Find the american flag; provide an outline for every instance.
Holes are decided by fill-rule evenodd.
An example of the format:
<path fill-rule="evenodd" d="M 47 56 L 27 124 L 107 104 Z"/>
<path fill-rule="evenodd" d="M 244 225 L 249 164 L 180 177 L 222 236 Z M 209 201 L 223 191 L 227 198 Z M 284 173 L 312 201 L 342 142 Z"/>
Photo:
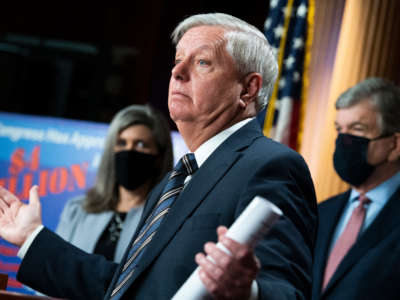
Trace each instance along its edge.
<path fill-rule="evenodd" d="M 302 119 L 304 114 L 304 110 L 306 97 L 306 89 L 308 85 L 307 69 L 310 58 L 310 52 L 314 12 L 314 0 L 271 0 L 269 14 L 264 25 L 264 32 L 269 42 L 273 48 L 277 56 L 279 68 L 279 74 L 273 92 L 266 109 L 259 114 L 258 118 L 263 125 L 263 130 L 265 135 L 287 145 L 296 150 L 299 148 L 301 139 Z"/>

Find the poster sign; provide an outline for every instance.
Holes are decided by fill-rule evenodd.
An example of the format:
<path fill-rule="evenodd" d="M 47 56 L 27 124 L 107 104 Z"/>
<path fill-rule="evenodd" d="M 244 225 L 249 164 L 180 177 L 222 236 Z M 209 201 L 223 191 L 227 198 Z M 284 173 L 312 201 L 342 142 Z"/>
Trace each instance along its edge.
<path fill-rule="evenodd" d="M 0 112 L 0 185 L 14 193 L 22 200 L 26 202 L 28 199 L 30 187 L 35 184 L 39 186 L 39 193 L 42 205 L 42 212 L 43 224 L 50 229 L 54 230 L 57 225 L 59 216 L 66 201 L 71 198 L 83 193 L 93 185 L 97 168 L 99 163 L 108 126 L 107 124 L 47 117 L 30 116 Z M 0 239 L 0 272 L 8 274 L 9 278 L 7 290 L 31 294 L 31 290 L 23 285 L 15 279 L 20 261 L 16 256 L 18 248 Z"/>
<path fill-rule="evenodd" d="M 108 127 L 108 124 L 48 117 L 33 116 L 0 112 L 0 185 L 6 188 L 19 197 L 24 202 L 28 201 L 30 186 L 39 185 L 39 194 L 42 205 L 42 214 L 43 224 L 51 230 L 55 230 L 62 210 L 67 200 L 82 194 L 94 184 L 96 172 L 99 164 Z M 21 260 L 17 256 L 18 248 L 8 243 L 0 238 L 0 272 L 9 275 L 7 290 L 33 295 L 33 291 L 16 280 L 16 275 Z M 182 138 L 178 132 L 172 130 L 171 135 L 173 146 L 174 160 L 175 164 L 188 150 Z"/>

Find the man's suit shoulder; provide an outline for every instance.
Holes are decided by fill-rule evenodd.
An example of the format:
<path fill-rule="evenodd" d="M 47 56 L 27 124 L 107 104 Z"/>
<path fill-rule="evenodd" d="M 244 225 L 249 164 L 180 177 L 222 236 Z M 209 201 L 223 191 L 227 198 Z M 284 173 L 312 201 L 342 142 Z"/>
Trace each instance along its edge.
<path fill-rule="evenodd" d="M 350 190 L 348 190 L 344 192 L 333 196 L 326 199 L 318 204 L 318 209 L 319 211 L 323 211 L 328 210 L 342 202 L 347 200 L 349 196 Z"/>
<path fill-rule="evenodd" d="M 243 137 L 247 138 L 249 137 L 252 141 L 248 150 L 258 152 L 264 156 L 270 156 L 279 157 L 283 156 L 292 157 L 297 157 L 303 160 L 302 156 L 299 153 L 285 145 L 263 135 L 263 133 L 258 123 L 254 120 L 244 126 L 235 133 L 227 141 L 228 145 L 232 141 L 237 142 L 239 138 L 241 141 Z"/>
<path fill-rule="evenodd" d="M 256 139 L 250 147 L 250 151 L 254 148 L 254 154 L 260 155 L 260 157 L 265 159 L 267 157 L 270 159 L 276 160 L 281 163 L 285 163 L 287 159 L 291 160 L 300 161 L 305 164 L 303 157 L 299 153 L 285 145 L 282 144 L 264 136 L 259 137 L 261 138 Z"/>
<path fill-rule="evenodd" d="M 317 207 L 318 211 L 318 215 L 320 220 L 317 232 L 317 244 L 320 239 L 324 240 L 325 239 L 324 235 L 331 234 L 333 229 L 336 225 L 342 213 L 345 208 L 351 190 L 346 191 L 346 192 L 333 196 L 322 202 L 318 203 Z"/>

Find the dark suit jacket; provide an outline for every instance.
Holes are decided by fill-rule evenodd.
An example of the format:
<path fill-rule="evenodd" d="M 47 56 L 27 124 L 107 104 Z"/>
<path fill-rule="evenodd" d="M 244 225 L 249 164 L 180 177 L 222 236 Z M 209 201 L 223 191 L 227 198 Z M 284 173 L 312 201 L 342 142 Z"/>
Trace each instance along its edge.
<path fill-rule="evenodd" d="M 390 199 L 370 226 L 362 234 L 356 243 L 344 258 L 322 294 L 320 293 L 327 256 L 327 252 L 336 226 L 350 195 L 349 191 L 322 202 L 318 207 L 320 221 L 315 252 L 313 283 L 313 300 L 320 299 L 326 300 L 331 299 L 350 299 L 354 300 L 361 299 L 400 299 L 400 188 Z"/>
<path fill-rule="evenodd" d="M 261 299 L 309 299 L 311 295 L 312 260 L 316 227 L 316 204 L 313 186 L 308 169 L 302 158 L 295 152 L 284 146 L 264 137 L 258 124 L 254 119 L 231 136 L 219 147 L 212 154 L 192 177 L 164 220 L 157 233 L 143 255 L 130 282 L 130 287 L 126 293 L 126 299 L 170 299 L 195 268 L 194 255 L 202 250 L 206 241 L 217 241 L 216 227 L 221 224 L 229 227 L 244 209 L 254 196 L 261 195 L 279 206 L 285 215 L 257 246 L 255 251 L 263 266 L 257 278 Z M 55 238 L 48 230 L 43 230 L 33 243 L 21 265 L 18 276 L 21 281 L 50 295 L 75 299 L 101 299 L 105 289 L 109 284 L 115 266 L 95 256 L 85 256 L 79 251 Z M 151 211 L 158 199 L 167 179 L 164 179 L 152 192 L 147 202 L 139 228 Z M 50 245 L 51 251 L 47 251 L 45 245 Z M 58 277 L 65 281 L 54 281 Z"/>

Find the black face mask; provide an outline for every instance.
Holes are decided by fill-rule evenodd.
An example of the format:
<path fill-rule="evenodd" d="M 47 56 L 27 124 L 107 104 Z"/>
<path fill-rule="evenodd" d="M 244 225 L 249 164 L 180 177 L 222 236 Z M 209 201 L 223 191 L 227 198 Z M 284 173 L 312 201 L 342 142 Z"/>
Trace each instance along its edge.
<path fill-rule="evenodd" d="M 116 179 L 117 183 L 121 185 L 125 188 L 129 190 L 134 190 L 146 182 L 154 176 L 156 172 L 156 164 L 157 156 L 136 151 L 130 150 L 126 151 L 120 151 L 115 153 L 115 161 Z"/>
<path fill-rule="evenodd" d="M 335 169 L 339 176 L 345 181 L 354 186 L 358 186 L 365 182 L 370 175 L 372 174 L 376 167 L 367 162 L 367 152 L 370 141 L 376 140 L 390 136 L 388 135 L 383 135 L 373 139 L 346 134 L 342 134 L 340 133 L 336 140 L 336 146 L 333 159 Z"/>

